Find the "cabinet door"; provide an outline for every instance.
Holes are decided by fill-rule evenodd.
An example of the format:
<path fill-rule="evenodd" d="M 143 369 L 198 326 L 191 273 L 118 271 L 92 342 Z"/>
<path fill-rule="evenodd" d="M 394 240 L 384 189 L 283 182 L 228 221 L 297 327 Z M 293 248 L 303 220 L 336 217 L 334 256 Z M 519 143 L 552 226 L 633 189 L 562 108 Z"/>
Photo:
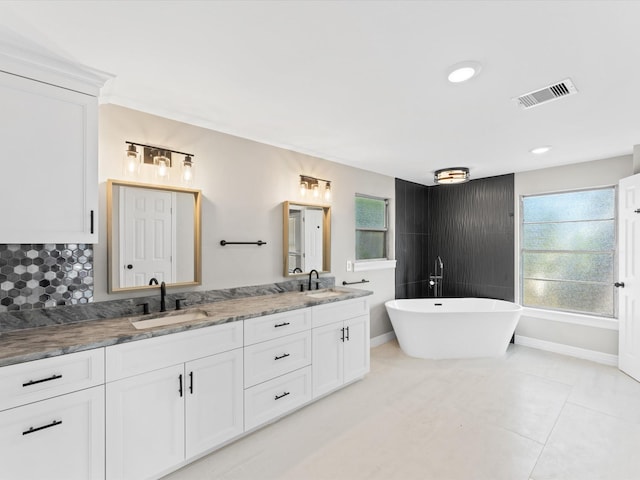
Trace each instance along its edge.
<path fill-rule="evenodd" d="M 312 329 L 312 370 L 313 398 L 316 398 L 339 387 L 343 384 L 343 367 L 344 361 L 342 321 Z"/>
<path fill-rule="evenodd" d="M 243 416 L 243 349 L 238 349 L 186 363 L 186 457 L 188 458 L 213 448 L 243 433 L 244 429 Z"/>
<path fill-rule="evenodd" d="M 0 478 L 13 480 L 28 479 L 66 480 L 99 479 L 104 478 L 104 386 L 92 388 L 0 412 Z"/>
<path fill-rule="evenodd" d="M 345 332 L 344 353 L 344 381 L 345 383 L 361 377 L 368 373 L 370 368 L 370 349 L 369 326 L 369 314 L 357 317 L 344 321 Z"/>
<path fill-rule="evenodd" d="M 106 384 L 106 471 L 108 479 L 140 479 L 158 476 L 165 471 L 184 460 L 184 364 L 181 364 Z"/>
<path fill-rule="evenodd" d="M 0 143 L 3 155 L 3 178 L 12 180 L 5 181 L 0 192 L 0 202 L 3 206 L 3 220 L 0 226 L 0 237 L 4 243 L 95 243 L 97 239 L 98 186 L 97 131 L 97 101 L 95 97 L 6 73 L 0 72 Z"/>

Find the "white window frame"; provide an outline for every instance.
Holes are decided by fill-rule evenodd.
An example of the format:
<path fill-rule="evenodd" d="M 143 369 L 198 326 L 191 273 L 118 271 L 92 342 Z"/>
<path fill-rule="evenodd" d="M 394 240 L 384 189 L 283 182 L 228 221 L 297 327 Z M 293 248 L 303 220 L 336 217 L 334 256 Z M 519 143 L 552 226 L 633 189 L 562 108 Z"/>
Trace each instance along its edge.
<path fill-rule="evenodd" d="M 364 194 L 356 193 L 354 199 L 354 206 L 357 198 L 366 198 L 383 201 L 385 205 L 385 229 L 364 229 L 358 228 L 355 216 L 354 217 L 354 233 L 360 230 L 365 231 L 384 231 L 384 249 L 385 257 L 373 259 L 357 259 L 357 245 L 354 245 L 354 263 L 353 268 L 354 272 L 391 268 L 395 268 L 396 264 L 396 260 L 389 259 L 390 246 L 389 242 L 390 234 L 390 215 L 389 211 L 390 207 L 390 199 L 388 198 Z M 356 211 L 354 207 L 354 215 Z"/>
<path fill-rule="evenodd" d="M 524 308 L 523 315 L 528 315 L 544 319 L 617 330 L 617 318 L 618 312 L 617 295 L 613 296 L 613 316 L 604 316 L 596 313 L 576 312 L 536 306 L 534 307 L 524 305 L 524 270 L 523 266 L 524 258 L 523 254 L 524 230 L 523 200 L 527 197 L 539 197 L 547 195 L 555 195 L 585 191 L 613 189 L 614 193 L 614 238 L 613 261 L 613 278 L 617 278 L 618 260 L 618 238 L 617 234 L 618 210 L 618 192 L 617 185 L 604 185 L 575 189 L 525 194 L 519 196 L 518 242 L 516 246 L 518 272 L 517 276 L 519 301 Z"/>

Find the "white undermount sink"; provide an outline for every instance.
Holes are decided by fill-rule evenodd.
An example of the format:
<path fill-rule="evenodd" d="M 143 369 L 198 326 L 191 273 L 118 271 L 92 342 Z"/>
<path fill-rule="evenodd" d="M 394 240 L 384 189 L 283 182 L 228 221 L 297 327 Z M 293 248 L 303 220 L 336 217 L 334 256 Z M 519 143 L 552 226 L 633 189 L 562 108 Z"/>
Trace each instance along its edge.
<path fill-rule="evenodd" d="M 143 329 L 176 324 L 207 318 L 208 316 L 207 312 L 200 310 L 189 310 L 182 313 L 175 314 L 144 320 L 138 320 L 130 319 L 131 324 L 137 329 Z"/>
<path fill-rule="evenodd" d="M 306 296 L 319 299 L 328 298 L 340 295 L 344 293 L 340 291 L 329 289 L 326 290 L 323 290 L 315 292 L 310 292 L 306 293 Z"/>

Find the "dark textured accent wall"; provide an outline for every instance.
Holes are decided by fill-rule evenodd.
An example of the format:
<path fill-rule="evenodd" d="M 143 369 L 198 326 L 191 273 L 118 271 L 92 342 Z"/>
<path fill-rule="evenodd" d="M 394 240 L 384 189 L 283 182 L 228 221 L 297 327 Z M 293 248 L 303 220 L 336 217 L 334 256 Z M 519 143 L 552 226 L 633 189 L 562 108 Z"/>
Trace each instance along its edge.
<path fill-rule="evenodd" d="M 429 274 L 434 272 L 434 259 L 439 255 L 444 263 L 443 297 L 483 297 L 514 301 L 514 174 L 473 180 L 465 184 L 428 187 L 396 179 L 396 298 L 418 298 L 434 295 L 428 286 Z"/>
<path fill-rule="evenodd" d="M 428 281 L 430 256 L 428 251 L 429 241 L 429 190 L 426 186 L 402 180 L 397 178 L 395 183 L 396 195 L 396 218 L 395 231 L 396 253 L 396 298 L 420 298 L 428 296 Z"/>

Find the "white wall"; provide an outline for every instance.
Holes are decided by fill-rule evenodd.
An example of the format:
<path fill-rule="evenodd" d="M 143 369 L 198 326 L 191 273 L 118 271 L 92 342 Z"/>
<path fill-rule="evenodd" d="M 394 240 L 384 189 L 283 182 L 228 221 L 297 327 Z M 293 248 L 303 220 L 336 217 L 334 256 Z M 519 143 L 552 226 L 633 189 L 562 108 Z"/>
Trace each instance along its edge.
<path fill-rule="evenodd" d="M 375 292 L 371 299 L 371 332 L 372 338 L 392 330 L 383 303 L 395 297 L 395 271 L 391 269 L 347 274 L 345 270 L 346 261 L 354 259 L 355 230 L 354 223 L 356 192 L 392 199 L 390 224 L 395 225 L 395 187 L 394 178 L 346 166 L 325 160 L 113 105 L 102 105 L 100 109 L 99 157 L 100 205 L 100 241 L 94 247 L 94 301 L 131 297 L 135 294 L 107 294 L 106 179 L 125 179 L 122 173 L 122 159 L 126 141 L 162 146 L 175 150 L 193 153 L 196 172 L 195 188 L 202 190 L 202 284 L 198 290 L 218 289 L 283 281 L 282 202 L 286 200 L 300 201 L 298 189 L 300 173 L 331 180 L 332 192 L 331 272 L 339 286 L 343 281 L 371 280 L 361 287 Z M 219 246 L 222 239 L 229 241 L 267 241 L 266 246 Z M 390 246 L 393 256 L 394 235 L 391 231 Z"/>
<path fill-rule="evenodd" d="M 520 302 L 519 279 L 519 270 L 520 264 L 519 253 L 520 197 L 526 195 L 612 185 L 616 185 L 620 179 L 633 174 L 633 155 L 624 156 L 526 172 L 516 173 L 514 178 L 515 220 L 516 229 L 515 256 L 516 301 Z M 584 322 L 592 325 L 584 325 L 569 322 L 581 322 L 579 318 L 571 318 L 561 322 L 562 314 L 558 314 L 555 320 L 544 319 L 534 314 L 528 314 L 522 316 L 516 331 L 516 335 L 609 354 L 618 355 L 618 334 L 616 326 L 605 320 L 602 328 L 587 320 Z"/>

